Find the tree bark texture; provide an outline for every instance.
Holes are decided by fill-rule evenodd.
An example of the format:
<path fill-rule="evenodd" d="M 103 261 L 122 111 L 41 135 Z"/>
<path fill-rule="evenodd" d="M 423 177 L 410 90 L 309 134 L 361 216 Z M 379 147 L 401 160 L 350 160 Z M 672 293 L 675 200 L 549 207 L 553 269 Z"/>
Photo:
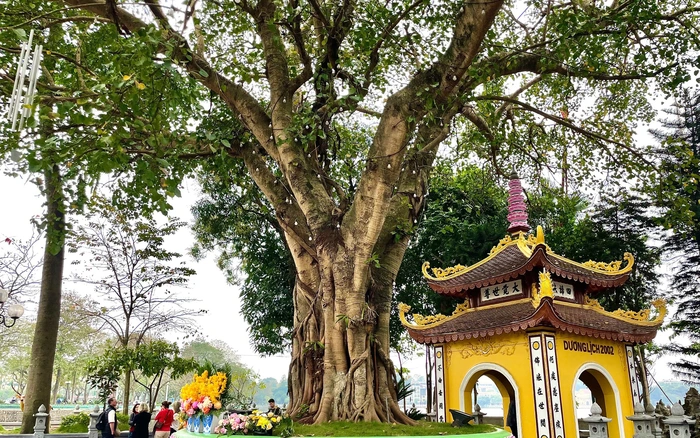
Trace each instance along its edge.
<path fill-rule="evenodd" d="M 31 356 L 21 433 L 32 433 L 34 424 L 33 416 L 43 403 L 48 410 L 51 404 L 51 387 L 60 316 L 64 255 L 65 224 L 61 174 L 57 165 L 44 172 L 45 182 L 45 193 L 47 208 L 46 243 L 43 266 L 39 305 Z"/>

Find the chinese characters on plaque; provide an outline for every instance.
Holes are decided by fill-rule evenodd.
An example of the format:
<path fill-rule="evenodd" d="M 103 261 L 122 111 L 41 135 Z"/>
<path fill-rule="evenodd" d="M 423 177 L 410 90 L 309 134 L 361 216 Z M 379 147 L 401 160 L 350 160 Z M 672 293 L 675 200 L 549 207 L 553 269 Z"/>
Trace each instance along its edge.
<path fill-rule="evenodd" d="M 488 301 L 500 299 L 524 294 L 521 280 L 515 280 L 491 286 L 483 287 L 480 290 L 482 303 Z"/>
<path fill-rule="evenodd" d="M 552 287 L 554 296 L 558 298 L 562 298 L 572 300 L 575 298 L 574 293 L 573 285 L 565 283 L 561 283 L 556 281 L 552 281 Z"/>

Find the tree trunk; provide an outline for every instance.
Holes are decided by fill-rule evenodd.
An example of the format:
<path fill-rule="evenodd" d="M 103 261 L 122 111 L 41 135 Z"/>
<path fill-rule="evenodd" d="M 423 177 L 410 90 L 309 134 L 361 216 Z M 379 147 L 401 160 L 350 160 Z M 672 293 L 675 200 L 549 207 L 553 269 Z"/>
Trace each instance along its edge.
<path fill-rule="evenodd" d="M 77 373 L 78 372 L 74 371 L 72 377 L 71 395 L 69 400 L 72 404 L 73 402 L 77 403 L 77 399 L 79 396 L 79 394 L 76 395 L 77 383 Z"/>
<path fill-rule="evenodd" d="M 407 239 L 394 243 L 393 236 L 375 246 L 381 255 L 376 261 L 356 263 L 354 256 L 340 240 L 339 233 L 331 231 L 316 245 L 317 251 L 314 257 L 310 256 L 292 239 L 287 239 L 297 265 L 297 281 L 294 294 L 295 323 L 289 381 L 290 389 L 290 414 L 303 416 L 302 422 L 320 423 L 332 420 L 397 422 L 408 424 L 414 423 L 401 410 L 397 401 L 395 369 L 389 357 L 389 328 L 393 283 L 406 247 Z M 358 227 L 358 236 L 365 231 Z"/>
<path fill-rule="evenodd" d="M 87 379 L 85 379 L 84 389 L 83 398 L 83 403 L 85 406 L 88 402 L 88 395 L 89 389 Z"/>
<path fill-rule="evenodd" d="M 53 404 L 57 404 L 58 393 L 60 384 L 60 380 L 62 376 L 62 371 L 60 367 L 59 366 L 56 371 L 55 381 L 53 387 L 52 395 L 51 399 Z"/>
<path fill-rule="evenodd" d="M 646 371 L 646 361 L 645 354 L 643 346 L 638 346 L 633 350 L 636 350 L 637 354 L 635 358 L 639 372 L 638 380 L 640 380 L 642 388 L 641 400 L 645 407 L 651 404 L 650 393 L 647 374 Z"/>
<path fill-rule="evenodd" d="M 130 410 L 129 406 L 131 386 L 131 375 L 132 371 L 129 367 L 125 371 L 124 380 L 125 384 L 124 386 L 123 405 L 122 414 L 130 414 Z M 151 408 L 152 410 L 152 405 Z"/>
<path fill-rule="evenodd" d="M 42 404 L 49 408 L 51 393 L 51 385 L 59 325 L 64 256 L 65 223 L 61 175 L 57 165 L 44 172 L 46 188 L 45 193 L 47 204 L 46 246 L 44 251 L 41 290 L 32 350 L 21 433 L 32 433 L 34 422 L 33 416 Z"/>

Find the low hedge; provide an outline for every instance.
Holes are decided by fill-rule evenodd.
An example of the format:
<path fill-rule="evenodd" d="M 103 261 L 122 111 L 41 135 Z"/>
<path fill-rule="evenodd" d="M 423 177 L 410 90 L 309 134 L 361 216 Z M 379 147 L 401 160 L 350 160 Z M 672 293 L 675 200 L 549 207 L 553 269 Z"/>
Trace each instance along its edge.
<path fill-rule="evenodd" d="M 59 428 L 58 427 L 57 432 L 62 433 L 84 433 L 88 432 L 88 427 L 90 420 L 90 416 L 86 413 L 82 412 L 80 413 L 68 415 L 62 418 Z"/>

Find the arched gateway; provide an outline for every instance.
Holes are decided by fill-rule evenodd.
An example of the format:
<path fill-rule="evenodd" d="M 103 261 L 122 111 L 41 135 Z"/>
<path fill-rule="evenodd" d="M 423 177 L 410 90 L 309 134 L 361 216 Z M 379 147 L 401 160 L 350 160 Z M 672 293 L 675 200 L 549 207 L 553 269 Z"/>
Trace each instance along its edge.
<path fill-rule="evenodd" d="M 505 423 L 517 437 L 558 438 L 579 437 L 574 394 L 576 381 L 581 381 L 590 389 L 594 399 L 603 409 L 603 415 L 611 418 L 609 429 L 611 438 L 632 437 L 632 423 L 622 418 L 633 414 L 633 404 L 641 399 L 632 346 L 653 340 L 666 312 L 665 305 L 661 300 L 654 302 L 658 314 L 652 318 L 650 310 L 638 312 L 621 311 L 606 312 L 593 297 L 625 283 L 632 271 L 634 257 L 625 253 L 625 263 L 578 263 L 555 254 L 546 243 L 542 228 L 538 226 L 536 235 L 530 234 L 520 181 L 515 176 L 510 180 L 509 214 L 509 234 L 494 247 L 487 258 L 471 266 L 457 266 L 439 270 L 424 263 L 423 272 L 431 288 L 438 293 L 463 300 L 452 315 L 412 316 L 413 322 L 407 321 L 408 305 L 399 305 L 401 321 L 415 341 L 434 346 L 436 376 L 437 416 L 438 421 L 451 421 L 450 408 L 469 412 L 473 409 L 472 390 L 477 380 L 484 375 L 494 381 L 503 399 Z"/>

